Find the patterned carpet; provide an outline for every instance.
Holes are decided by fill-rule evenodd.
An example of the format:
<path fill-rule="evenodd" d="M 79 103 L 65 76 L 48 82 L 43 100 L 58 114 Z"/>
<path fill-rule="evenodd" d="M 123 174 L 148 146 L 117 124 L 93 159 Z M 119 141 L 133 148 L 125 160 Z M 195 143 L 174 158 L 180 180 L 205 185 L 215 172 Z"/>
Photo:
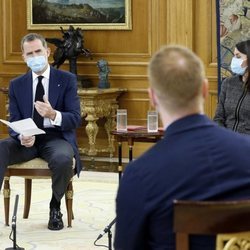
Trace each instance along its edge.
<path fill-rule="evenodd" d="M 115 200 L 118 184 L 118 173 L 99 172 L 83 171 L 79 179 L 76 176 L 73 183 L 74 187 L 74 196 L 73 209 L 75 218 L 72 223 L 72 228 L 67 228 L 67 217 L 64 199 L 61 206 L 65 228 L 60 231 L 51 231 L 47 229 L 48 215 L 49 211 L 48 206 L 51 195 L 50 180 L 33 180 L 33 193 L 30 213 L 28 219 L 22 219 L 23 207 L 23 178 L 11 177 L 11 186 L 12 190 L 11 199 L 11 209 L 10 214 L 12 218 L 15 195 L 19 193 L 19 200 L 17 216 L 17 244 L 27 250 L 39 249 L 40 250 L 72 250 L 85 250 L 106 249 L 102 246 L 95 246 L 94 242 L 100 233 L 103 233 L 104 228 L 115 218 Z M 1 192 L 0 197 L 0 249 L 3 250 L 8 247 L 12 247 L 14 243 L 8 238 L 12 227 L 6 227 L 4 224 L 3 194 Z M 96 244 L 108 246 L 108 236 L 106 233 Z M 114 233 L 115 224 L 112 228 L 112 233 Z"/>

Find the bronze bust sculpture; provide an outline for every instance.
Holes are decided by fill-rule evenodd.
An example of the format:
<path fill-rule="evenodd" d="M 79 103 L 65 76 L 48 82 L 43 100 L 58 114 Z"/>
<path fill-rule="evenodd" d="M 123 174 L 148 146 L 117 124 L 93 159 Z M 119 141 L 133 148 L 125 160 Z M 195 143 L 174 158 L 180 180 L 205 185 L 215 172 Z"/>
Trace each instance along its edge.
<path fill-rule="evenodd" d="M 110 84 L 108 78 L 109 72 L 110 74 L 110 69 L 108 65 L 108 62 L 106 60 L 102 59 L 97 62 L 97 66 L 99 70 L 99 79 L 98 88 L 110 88 Z"/>

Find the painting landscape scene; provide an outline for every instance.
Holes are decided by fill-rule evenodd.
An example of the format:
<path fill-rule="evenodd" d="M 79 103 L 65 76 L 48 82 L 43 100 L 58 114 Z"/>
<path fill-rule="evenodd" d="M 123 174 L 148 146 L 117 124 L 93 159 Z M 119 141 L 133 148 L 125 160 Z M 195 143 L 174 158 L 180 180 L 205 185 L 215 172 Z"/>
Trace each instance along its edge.
<path fill-rule="evenodd" d="M 126 17 L 125 0 L 30 0 L 32 5 L 32 24 L 72 24 L 76 23 L 87 24 L 104 23 L 121 24 L 126 22 Z"/>

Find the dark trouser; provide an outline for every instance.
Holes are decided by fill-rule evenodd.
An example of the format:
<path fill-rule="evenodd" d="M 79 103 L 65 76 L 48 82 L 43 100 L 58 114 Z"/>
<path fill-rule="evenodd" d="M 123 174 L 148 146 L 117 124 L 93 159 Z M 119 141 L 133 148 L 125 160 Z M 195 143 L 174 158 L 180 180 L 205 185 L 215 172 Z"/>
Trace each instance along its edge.
<path fill-rule="evenodd" d="M 40 157 L 48 162 L 48 166 L 52 172 L 52 187 L 53 195 L 59 203 L 67 188 L 67 186 L 72 176 L 72 168 L 74 153 L 71 145 L 65 140 L 57 137 L 53 135 L 44 135 L 41 137 L 37 137 L 34 147 L 27 148 L 21 145 L 20 142 L 12 138 L 0 140 L 0 188 L 1 188 L 5 172 L 8 165 L 10 165 L 30 160 L 36 157 Z"/>

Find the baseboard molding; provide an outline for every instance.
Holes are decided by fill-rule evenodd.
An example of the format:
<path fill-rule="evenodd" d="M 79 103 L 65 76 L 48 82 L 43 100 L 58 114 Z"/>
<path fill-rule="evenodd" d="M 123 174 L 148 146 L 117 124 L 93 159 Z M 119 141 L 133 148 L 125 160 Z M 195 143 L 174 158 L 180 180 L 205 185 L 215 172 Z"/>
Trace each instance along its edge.
<path fill-rule="evenodd" d="M 118 162 L 118 159 L 114 158 L 106 157 L 97 157 L 81 156 L 81 160 L 84 167 L 84 171 L 93 171 L 108 172 L 112 172 L 116 173 L 120 171 L 121 170 L 117 170 L 120 169 Z M 127 165 L 129 161 L 127 158 L 123 158 L 122 161 L 122 165 L 124 170 L 126 165 Z"/>
<path fill-rule="evenodd" d="M 101 162 L 118 163 L 118 159 L 117 158 L 103 157 L 95 157 L 85 156 L 81 156 L 81 160 L 86 161 L 92 161 Z M 122 163 L 126 163 L 126 165 L 129 161 L 129 159 L 127 158 L 123 158 L 122 161 Z"/>

